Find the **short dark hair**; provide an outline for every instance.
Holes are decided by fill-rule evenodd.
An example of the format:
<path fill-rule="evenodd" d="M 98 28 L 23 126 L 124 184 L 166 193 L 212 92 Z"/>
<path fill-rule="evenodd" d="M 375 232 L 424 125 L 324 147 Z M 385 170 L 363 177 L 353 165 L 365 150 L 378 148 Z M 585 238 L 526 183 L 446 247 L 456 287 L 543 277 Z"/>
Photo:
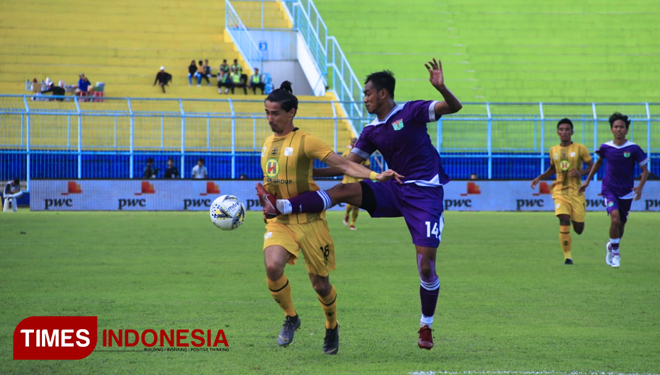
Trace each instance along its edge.
<path fill-rule="evenodd" d="M 16 185 L 20 184 L 20 180 L 17 178 L 13 179 L 14 186 L 15 185 Z"/>
<path fill-rule="evenodd" d="M 626 127 L 628 130 L 631 123 L 631 121 L 628 116 L 624 115 L 619 112 L 614 112 L 609 118 L 610 128 L 614 127 L 613 126 L 613 123 L 617 120 L 621 120 L 625 123 Z"/>
<path fill-rule="evenodd" d="M 173 162 L 173 159 L 172 158 L 168 158 L 167 160 L 168 162 L 171 161 Z"/>
<path fill-rule="evenodd" d="M 557 124 L 557 130 L 561 124 L 569 124 L 572 131 L 574 128 L 573 124 L 571 120 L 567 118 L 564 118 L 560 120 L 559 121 Z"/>
<path fill-rule="evenodd" d="M 276 102 L 280 104 L 281 108 L 287 112 L 290 112 L 293 108 L 298 109 L 298 100 L 296 96 L 292 92 L 291 82 L 287 81 L 284 81 L 279 88 L 271 92 L 264 101 Z"/>
<path fill-rule="evenodd" d="M 377 72 L 371 74 L 366 77 L 365 84 L 371 81 L 373 86 L 379 91 L 383 89 L 387 90 L 391 98 L 394 99 L 394 93 L 396 81 L 392 72 L 388 70 Z"/>
<path fill-rule="evenodd" d="M 153 163 L 154 161 L 154 159 L 150 157 L 150 158 L 147 159 L 147 163 Z"/>
<path fill-rule="evenodd" d="M 202 161 L 200 162 L 204 163 L 204 159 L 200 157 L 198 160 L 198 162 Z"/>

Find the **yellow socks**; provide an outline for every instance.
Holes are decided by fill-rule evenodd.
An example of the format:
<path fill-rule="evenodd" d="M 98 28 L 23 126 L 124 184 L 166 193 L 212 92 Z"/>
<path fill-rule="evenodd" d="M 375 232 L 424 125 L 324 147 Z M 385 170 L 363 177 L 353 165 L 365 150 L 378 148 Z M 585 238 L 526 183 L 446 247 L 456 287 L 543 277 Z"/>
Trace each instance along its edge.
<path fill-rule="evenodd" d="M 571 251 L 572 240 L 570 232 L 570 226 L 564 226 L 560 225 L 560 232 L 559 237 L 562 250 L 564 254 L 564 258 L 567 259 L 572 258 Z"/>
<path fill-rule="evenodd" d="M 287 316 L 297 316 L 293 305 L 291 293 L 291 287 L 287 278 L 284 274 L 279 280 L 273 281 L 267 278 L 267 284 L 271 294 L 274 299 L 284 311 Z"/>
<path fill-rule="evenodd" d="M 326 318 L 326 328 L 330 329 L 334 329 L 337 325 L 336 306 L 336 302 L 337 294 L 335 289 L 333 285 L 330 293 L 324 297 L 318 296 L 320 302 L 325 314 Z"/>

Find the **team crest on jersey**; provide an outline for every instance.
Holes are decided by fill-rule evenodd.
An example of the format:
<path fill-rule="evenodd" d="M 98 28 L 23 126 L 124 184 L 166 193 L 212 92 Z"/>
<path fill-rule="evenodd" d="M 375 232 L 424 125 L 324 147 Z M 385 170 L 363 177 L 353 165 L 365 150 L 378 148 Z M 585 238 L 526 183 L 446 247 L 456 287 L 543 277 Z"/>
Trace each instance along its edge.
<path fill-rule="evenodd" d="M 269 159 L 266 164 L 266 173 L 269 178 L 273 178 L 277 176 L 279 173 L 280 168 L 279 165 L 278 161 L 275 159 Z"/>
<path fill-rule="evenodd" d="M 395 131 L 401 130 L 404 126 L 404 124 L 402 119 L 400 119 L 393 122 L 392 121 L 392 126 Z"/>
<path fill-rule="evenodd" d="M 560 163 L 560 166 L 561 170 L 565 171 L 570 167 L 570 163 L 566 160 L 562 160 Z"/>
<path fill-rule="evenodd" d="M 575 152 L 571 152 L 570 156 L 573 157 L 575 157 Z"/>
<path fill-rule="evenodd" d="M 285 148 L 284 154 L 285 156 L 289 156 L 293 155 L 293 149 L 292 147 L 289 147 Z"/>
<path fill-rule="evenodd" d="M 624 152 L 623 154 L 625 158 L 626 158 L 630 157 L 631 153 L 629 152 Z"/>

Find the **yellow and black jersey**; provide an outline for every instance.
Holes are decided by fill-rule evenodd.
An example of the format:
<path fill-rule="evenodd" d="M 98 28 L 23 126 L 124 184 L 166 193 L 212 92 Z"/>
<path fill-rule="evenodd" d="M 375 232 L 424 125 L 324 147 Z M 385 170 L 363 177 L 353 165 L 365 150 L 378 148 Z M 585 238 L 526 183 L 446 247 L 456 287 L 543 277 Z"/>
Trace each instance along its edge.
<path fill-rule="evenodd" d="M 264 186 L 269 193 L 273 194 L 279 199 L 288 199 L 308 191 L 316 191 L 320 190 L 316 183 L 312 180 L 314 158 L 323 161 L 334 151 L 325 143 L 318 138 L 308 133 L 299 130 L 295 130 L 283 137 L 269 136 L 264 142 L 261 155 L 261 164 L 264 176 Z M 300 224 L 313 221 L 320 217 L 324 219 L 325 213 L 302 213 L 300 214 L 280 215 L 275 220 L 282 224 Z"/>
<path fill-rule="evenodd" d="M 582 183 L 581 176 L 575 177 L 569 177 L 570 170 L 582 171 L 582 163 L 589 163 L 592 159 L 586 147 L 581 144 L 573 143 L 565 148 L 558 144 L 550 148 L 550 157 L 556 172 L 556 180 L 552 186 L 552 195 L 579 195 L 578 190 Z"/>
<path fill-rule="evenodd" d="M 360 182 L 362 179 L 357 178 L 346 175 L 344 175 L 342 182 L 343 184 L 349 183 Z M 369 159 L 365 159 L 360 163 L 365 167 L 370 169 L 370 163 Z M 350 149 L 343 152 L 341 157 L 346 158 L 350 155 L 351 151 Z"/>

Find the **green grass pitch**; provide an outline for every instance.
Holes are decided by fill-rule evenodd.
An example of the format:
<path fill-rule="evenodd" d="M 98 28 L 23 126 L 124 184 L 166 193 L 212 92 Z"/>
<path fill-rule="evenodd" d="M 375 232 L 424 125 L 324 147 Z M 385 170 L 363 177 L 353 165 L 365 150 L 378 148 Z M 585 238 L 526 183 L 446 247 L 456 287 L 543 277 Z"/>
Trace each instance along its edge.
<path fill-rule="evenodd" d="M 596 0 L 580 1 L 562 0 L 540 1 L 514 0 L 495 1 L 473 0 L 453 0 L 441 1 L 423 0 L 404 2 L 396 0 L 314 0 L 328 28 L 329 35 L 336 36 L 358 78 L 362 81 L 368 73 L 384 69 L 391 69 L 397 77 L 397 96 L 399 100 L 430 99 L 438 95 L 430 84 L 423 63 L 434 57 L 441 58 L 444 64 L 448 87 L 464 102 L 641 102 L 659 102 L 660 58 L 658 52 L 660 27 L 658 2 L 651 0 Z"/>
<path fill-rule="evenodd" d="M 564 266 L 558 242 L 558 223 L 551 213 L 446 213 L 446 226 L 437 262 L 442 286 L 434 329 L 436 348 L 425 352 L 416 347 L 419 313 L 418 278 L 413 247 L 402 219 L 371 219 L 363 211 L 357 223 L 358 231 L 348 231 L 341 223 L 341 212 L 328 213 L 339 266 L 330 276 L 339 293 L 340 351 L 335 357 L 321 355 L 324 319 L 302 262 L 286 271 L 293 288 L 294 302 L 303 324 L 289 348 L 279 348 L 275 340 L 284 316 L 267 291 L 262 254 L 263 225 L 259 213 L 250 212 L 243 227 L 227 233 L 213 227 L 206 213 L 161 213 L 31 212 L 22 209 L 18 214 L 0 213 L 0 372 L 4 374 L 184 374 L 436 374 L 442 371 L 491 374 L 545 371 L 558 374 L 597 372 L 624 373 L 660 373 L 660 294 L 656 232 L 660 224 L 660 215 L 649 213 L 632 213 L 622 245 L 622 264 L 619 270 L 604 265 L 604 246 L 607 237 L 608 217 L 602 212 L 588 214 L 585 234 L 573 237 L 575 266 Z M 12 361 L 12 334 L 17 324 L 27 316 L 98 315 L 99 335 L 102 329 L 223 329 L 229 343 L 229 352 L 130 353 L 126 347 L 112 353 L 99 342 L 94 353 L 81 361 Z"/>

